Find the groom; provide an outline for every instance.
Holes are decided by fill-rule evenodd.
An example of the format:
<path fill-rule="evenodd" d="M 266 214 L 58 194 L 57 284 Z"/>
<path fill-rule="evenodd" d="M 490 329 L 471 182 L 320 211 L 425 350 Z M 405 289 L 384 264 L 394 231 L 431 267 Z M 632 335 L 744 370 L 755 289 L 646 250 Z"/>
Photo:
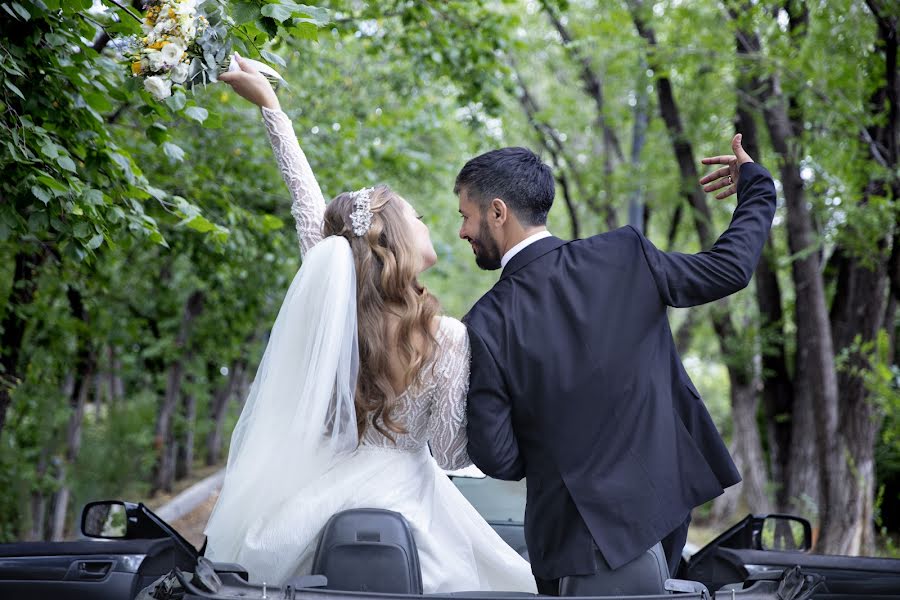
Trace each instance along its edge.
<path fill-rule="evenodd" d="M 775 208 L 773 178 L 742 149 L 738 134 L 731 143 L 735 154 L 704 159 L 704 164 L 724 165 L 700 181 L 720 199 L 737 193 L 737 205 L 730 226 L 710 249 L 693 255 L 662 252 L 631 226 L 581 240 L 567 241 L 551 236 L 544 225 L 555 194 L 552 170 L 527 148 L 503 148 L 473 158 L 460 170 L 455 187 L 463 222 L 459 235 L 471 244 L 479 268 L 503 269 L 500 279 L 465 316 L 472 351 L 468 409 L 468 453 L 476 465 L 491 477 L 510 480 L 527 478 L 526 541 L 539 593 L 557 594 L 561 577 L 597 577 L 633 562 L 661 541 L 672 575 L 680 559 L 692 510 L 741 480 L 729 454 L 676 351 L 667 319 L 667 307 L 699 306 L 747 287 L 768 235 Z"/>

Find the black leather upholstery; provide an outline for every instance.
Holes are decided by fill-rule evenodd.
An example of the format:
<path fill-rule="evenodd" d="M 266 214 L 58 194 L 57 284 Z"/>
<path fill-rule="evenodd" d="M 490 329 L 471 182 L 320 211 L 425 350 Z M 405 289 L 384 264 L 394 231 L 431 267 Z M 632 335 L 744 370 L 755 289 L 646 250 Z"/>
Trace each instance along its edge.
<path fill-rule="evenodd" d="M 377 509 L 354 509 L 341 512 L 331 517 L 323 530 L 314 560 L 313 573 L 327 576 L 328 589 L 350 591 L 417 594 L 423 593 L 421 571 L 415 542 L 407 522 L 401 514 L 392 511 Z"/>
<path fill-rule="evenodd" d="M 667 594 L 665 583 L 668 576 L 668 568 L 661 544 L 657 543 L 636 559 L 614 570 L 610 569 L 600 553 L 596 553 L 598 571 L 591 575 L 561 577 L 559 592 L 561 596 L 602 596 Z"/>

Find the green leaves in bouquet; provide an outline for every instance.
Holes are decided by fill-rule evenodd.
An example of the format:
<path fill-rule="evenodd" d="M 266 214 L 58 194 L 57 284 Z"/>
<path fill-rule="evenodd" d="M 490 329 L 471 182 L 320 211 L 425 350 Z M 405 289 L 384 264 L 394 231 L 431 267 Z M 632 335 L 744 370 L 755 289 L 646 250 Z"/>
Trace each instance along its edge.
<path fill-rule="evenodd" d="M 198 6 L 198 13 L 206 18 L 208 24 L 196 40 L 196 52 L 199 56 L 192 61 L 189 77 L 190 85 L 205 84 L 217 81 L 218 74 L 222 69 L 225 62 L 232 52 L 232 36 L 230 32 L 233 21 L 226 11 L 224 3 L 219 0 L 208 0 Z"/>
<path fill-rule="evenodd" d="M 232 54 L 235 50 L 245 56 L 258 58 L 282 68 L 286 66 L 283 59 L 265 47 L 272 42 L 278 43 L 282 39 L 316 40 L 319 28 L 328 22 L 328 12 L 320 7 L 296 3 L 289 0 L 243 0 L 227 4 L 219 0 L 207 0 L 198 7 L 198 11 L 205 17 L 209 25 L 196 41 L 196 52 L 199 56 L 192 61 L 188 78 L 188 87 L 215 82 L 223 69 L 227 69 Z"/>

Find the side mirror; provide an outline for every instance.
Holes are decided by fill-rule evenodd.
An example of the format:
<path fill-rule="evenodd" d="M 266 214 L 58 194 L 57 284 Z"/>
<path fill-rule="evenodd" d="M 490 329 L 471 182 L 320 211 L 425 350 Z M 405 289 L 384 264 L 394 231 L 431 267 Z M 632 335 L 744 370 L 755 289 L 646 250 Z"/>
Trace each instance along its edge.
<path fill-rule="evenodd" d="M 759 549 L 770 551 L 808 551 L 811 547 L 812 536 L 810 523 L 805 519 L 790 515 L 783 515 L 774 514 L 766 516 L 763 520 L 761 529 L 759 533 Z"/>
<path fill-rule="evenodd" d="M 115 501 L 98 501 L 88 503 L 82 512 L 81 531 L 86 537 L 112 539 L 122 539 L 127 537 L 128 522 L 125 502 Z"/>

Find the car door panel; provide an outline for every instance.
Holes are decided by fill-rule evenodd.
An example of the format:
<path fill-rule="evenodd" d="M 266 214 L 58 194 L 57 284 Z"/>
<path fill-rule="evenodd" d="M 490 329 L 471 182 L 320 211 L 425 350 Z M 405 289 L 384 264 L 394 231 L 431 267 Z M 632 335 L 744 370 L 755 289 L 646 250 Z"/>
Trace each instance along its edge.
<path fill-rule="evenodd" d="M 806 552 L 771 551 L 747 549 L 719 548 L 719 556 L 732 564 L 741 564 L 748 573 L 764 568 L 788 568 L 798 564 L 804 573 L 822 575 L 825 579 L 829 594 L 867 595 L 882 594 L 900 594 L 900 561 L 894 559 L 811 554 Z"/>
<path fill-rule="evenodd" d="M 703 582 L 711 590 L 717 590 L 728 583 L 743 581 L 766 572 L 785 570 L 798 565 L 806 575 L 819 575 L 824 578 L 827 591 L 816 593 L 815 598 L 868 598 L 884 595 L 900 598 L 900 560 L 884 558 L 815 554 L 810 552 L 811 532 L 808 521 L 789 515 L 748 515 L 697 552 L 679 570 L 679 577 Z"/>
<path fill-rule="evenodd" d="M 51 597 L 60 600 L 87 598 L 99 600 L 129 598 L 138 590 L 177 565 L 187 566 L 185 562 L 179 560 L 173 541 L 169 539 L 151 539 L 147 540 L 88 540 L 69 542 L 31 542 L 0 545 L 0 598 Z"/>

